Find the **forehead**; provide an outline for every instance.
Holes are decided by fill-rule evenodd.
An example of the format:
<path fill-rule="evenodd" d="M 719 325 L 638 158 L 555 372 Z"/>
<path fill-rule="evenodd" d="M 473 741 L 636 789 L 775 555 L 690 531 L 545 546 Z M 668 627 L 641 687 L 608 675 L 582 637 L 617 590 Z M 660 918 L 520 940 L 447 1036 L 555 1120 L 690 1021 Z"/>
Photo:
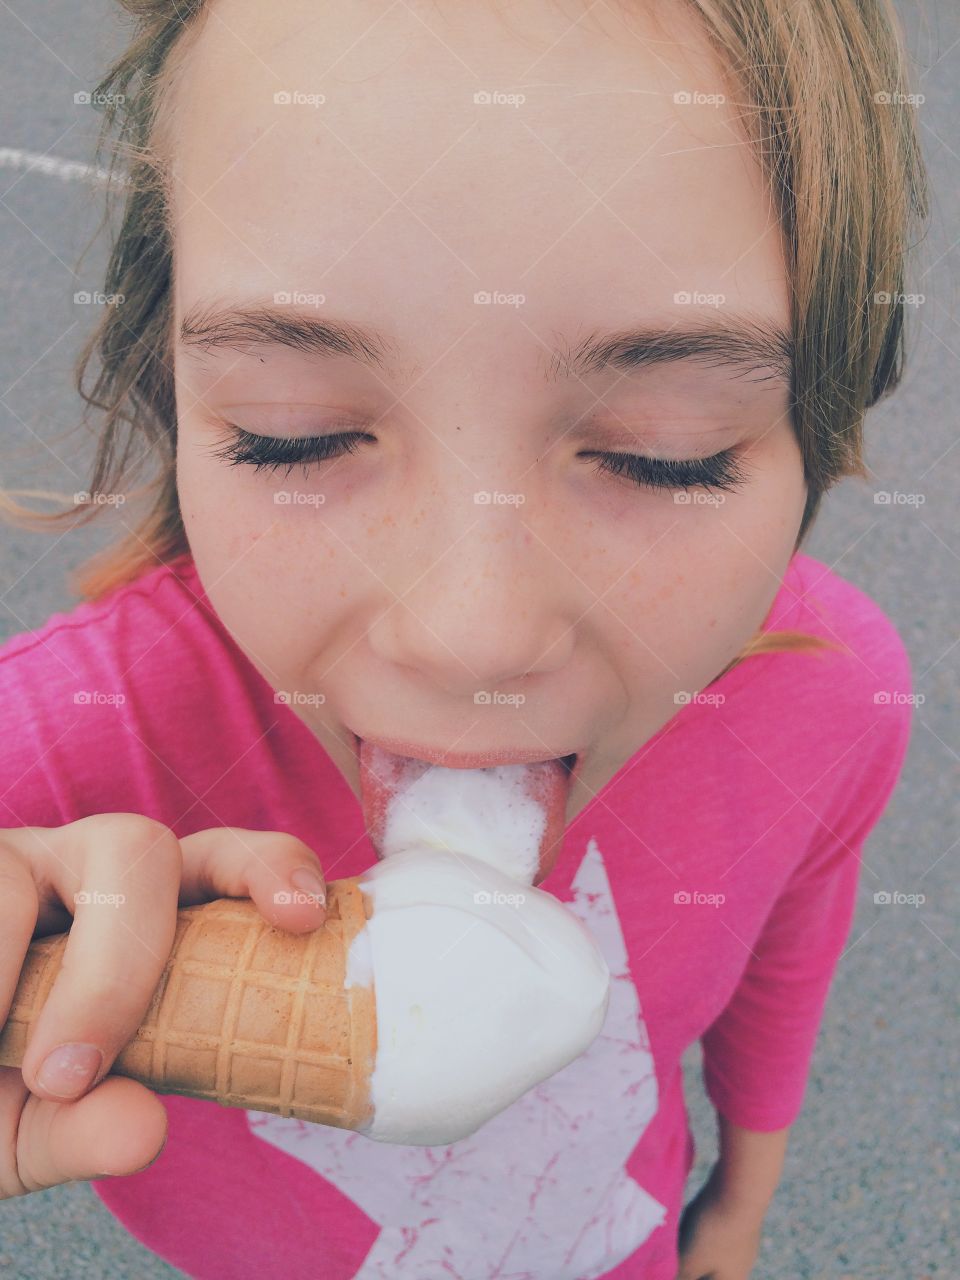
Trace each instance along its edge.
<path fill-rule="evenodd" d="M 639 311 L 669 311 L 678 292 L 720 298 L 741 309 L 788 314 L 781 236 L 762 176 L 740 130 L 736 92 L 684 5 L 672 3 L 657 22 L 639 7 L 627 22 L 603 5 L 602 26 L 576 4 L 523 0 L 505 17 L 490 3 L 388 5 L 367 0 L 295 0 L 269 7 L 256 0 L 214 0 L 178 81 L 173 204 L 178 312 L 195 297 L 297 289 L 323 294 L 335 311 L 417 325 L 427 309 L 436 322 L 472 307 L 476 291 L 523 294 L 526 322 L 565 315 L 606 326 Z"/>

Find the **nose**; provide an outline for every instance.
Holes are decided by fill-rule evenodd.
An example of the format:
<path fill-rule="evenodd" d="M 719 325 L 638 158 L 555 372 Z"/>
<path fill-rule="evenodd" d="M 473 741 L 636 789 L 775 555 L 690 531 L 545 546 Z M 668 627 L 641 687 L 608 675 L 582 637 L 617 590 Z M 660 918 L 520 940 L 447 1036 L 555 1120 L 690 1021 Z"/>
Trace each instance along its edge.
<path fill-rule="evenodd" d="M 474 503 L 464 516 L 433 523 L 434 536 L 423 537 L 424 524 L 416 532 L 414 545 L 400 534 L 389 569 L 379 575 L 398 596 L 367 632 L 374 650 L 380 658 L 413 669 L 450 694 L 496 690 L 525 675 L 544 674 L 563 668 L 569 661 L 575 638 L 576 613 L 569 589 L 570 575 L 531 530 L 521 506 L 502 509 Z"/>

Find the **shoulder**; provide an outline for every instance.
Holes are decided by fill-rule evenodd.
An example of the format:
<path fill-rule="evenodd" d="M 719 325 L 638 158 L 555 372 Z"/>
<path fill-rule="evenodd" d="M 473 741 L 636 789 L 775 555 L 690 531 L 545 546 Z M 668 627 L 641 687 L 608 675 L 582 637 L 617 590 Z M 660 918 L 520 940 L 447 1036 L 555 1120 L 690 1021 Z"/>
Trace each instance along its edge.
<path fill-rule="evenodd" d="M 190 556 L 160 565 L 100 598 L 51 615 L 42 626 L 10 637 L 0 647 L 0 704 L 3 708 L 5 732 L 0 742 L 0 825 L 55 825 L 89 813 L 130 806 L 116 801 L 138 771 L 146 777 L 147 761 L 157 755 L 156 768 L 194 722 L 209 685 L 224 668 L 224 631 L 202 592 Z"/>
<path fill-rule="evenodd" d="M 912 684 L 912 671 L 908 651 L 893 621 L 878 603 L 863 590 L 819 560 L 797 552 L 792 562 L 794 587 L 797 597 L 797 609 L 790 625 L 843 645 L 849 650 L 849 659 L 868 686 L 875 686 L 878 693 L 895 692 L 891 682 L 896 682 L 898 692 L 910 693 Z"/>
<path fill-rule="evenodd" d="M 807 555 L 796 555 L 788 578 L 795 597 L 786 626 L 829 642 L 835 649 L 789 655 L 773 655 L 772 669 L 781 656 L 780 677 L 816 718 L 820 731 L 842 721 L 850 731 L 858 726 L 888 746 L 907 737 L 916 700 L 913 690 L 913 673 L 908 650 L 892 619 L 871 596 L 825 564 Z"/>
<path fill-rule="evenodd" d="M 53 613 L 40 627 L 10 636 L 0 647 L 0 697 L 8 724 L 13 719 L 34 718 L 45 712 L 61 719 L 68 709 L 112 705 L 132 694 L 146 698 L 163 690 L 165 697 L 189 696 L 192 673 L 203 667 L 202 657 L 224 647 L 225 632 L 201 589 L 191 557 L 187 554 L 156 567 L 94 601 L 82 601 L 70 609 Z"/>
<path fill-rule="evenodd" d="M 762 629 L 770 635 L 786 632 L 819 638 L 832 647 L 758 653 L 745 659 L 716 682 L 716 691 L 725 695 L 720 723 L 739 734 L 754 752 L 759 752 L 794 795 L 827 797 L 832 805 L 841 804 L 857 790 L 873 788 L 871 779 L 892 786 L 907 751 L 916 699 L 909 653 L 891 617 L 863 590 L 814 557 L 796 553 L 792 559 Z"/>
<path fill-rule="evenodd" d="M 908 650 L 891 617 L 866 592 L 815 558 L 797 553 L 782 584 L 790 599 L 780 604 L 779 619 L 769 630 L 790 630 L 816 636 L 835 645 L 836 649 L 765 654 L 754 660 L 765 665 L 746 684 L 768 713 L 767 721 L 783 735 L 782 758 L 804 784 L 797 789 L 811 801 L 817 793 L 855 820 L 858 809 L 869 813 L 874 821 L 895 786 L 907 752 L 915 709 L 922 697 L 913 693 L 913 673 Z"/>
<path fill-rule="evenodd" d="M 157 638 L 156 627 L 175 619 L 197 602 L 196 576 L 191 557 L 185 556 L 155 567 L 132 582 L 119 586 L 96 601 L 83 601 L 68 610 L 55 612 L 39 627 L 15 634 L 0 645 L 0 687 L 41 674 L 57 684 L 67 683 L 89 664 L 105 665 L 113 658 L 121 662 L 142 655 Z"/>

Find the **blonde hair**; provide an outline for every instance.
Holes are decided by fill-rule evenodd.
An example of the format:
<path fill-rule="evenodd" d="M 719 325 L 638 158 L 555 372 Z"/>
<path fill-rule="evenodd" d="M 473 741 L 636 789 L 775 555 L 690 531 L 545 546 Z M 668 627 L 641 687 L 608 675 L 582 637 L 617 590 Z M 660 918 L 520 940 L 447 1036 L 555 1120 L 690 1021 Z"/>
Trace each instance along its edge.
<path fill-rule="evenodd" d="M 808 497 L 795 544 L 799 548 L 829 487 L 845 475 L 864 476 L 862 427 L 864 412 L 900 384 L 904 362 L 905 270 L 911 234 L 928 216 L 928 193 L 899 22 L 891 0 L 684 0 L 736 82 L 747 135 L 770 186 L 782 227 L 790 280 L 794 358 L 791 417 L 803 458 Z M 119 492 L 137 470 L 131 455 L 153 456 L 159 471 L 143 488 L 150 509 L 129 535 L 86 561 L 72 574 L 71 585 L 81 598 L 93 600 L 190 550 L 180 515 L 175 476 L 176 426 L 172 355 L 171 244 L 167 198 L 177 104 L 177 73 L 209 10 L 209 0 L 118 0 L 137 25 L 132 41 L 95 88 L 95 99 L 106 103 L 96 154 L 98 162 L 115 130 L 107 171 L 123 192 L 124 208 L 108 265 L 103 293 L 124 295 L 122 307 L 108 307 L 76 360 L 75 385 L 87 408 L 103 416 L 88 490 L 99 493 Z M 22 527 L 56 531 L 97 518 L 98 504 L 43 514 L 15 502 L 12 491 L 0 492 L 0 514 Z M 760 653 L 844 648 L 822 638 L 797 631 L 758 631 L 724 670 Z M 94 355 L 101 365 L 91 391 L 84 386 Z M 103 222 L 111 216 L 109 188 Z"/>

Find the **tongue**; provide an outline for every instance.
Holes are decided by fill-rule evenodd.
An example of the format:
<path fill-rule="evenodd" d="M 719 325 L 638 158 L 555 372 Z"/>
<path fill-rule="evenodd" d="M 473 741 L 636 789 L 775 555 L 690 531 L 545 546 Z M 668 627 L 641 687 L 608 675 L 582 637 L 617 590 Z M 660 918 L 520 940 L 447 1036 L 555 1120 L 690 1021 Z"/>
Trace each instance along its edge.
<path fill-rule="evenodd" d="M 527 883 L 538 884 L 551 872 L 562 843 L 571 777 L 561 759 L 531 764 L 499 765 L 481 769 L 453 769 L 398 755 L 361 739 L 360 744 L 361 801 L 366 829 L 380 859 L 413 847 L 439 848 L 476 857 Z"/>

